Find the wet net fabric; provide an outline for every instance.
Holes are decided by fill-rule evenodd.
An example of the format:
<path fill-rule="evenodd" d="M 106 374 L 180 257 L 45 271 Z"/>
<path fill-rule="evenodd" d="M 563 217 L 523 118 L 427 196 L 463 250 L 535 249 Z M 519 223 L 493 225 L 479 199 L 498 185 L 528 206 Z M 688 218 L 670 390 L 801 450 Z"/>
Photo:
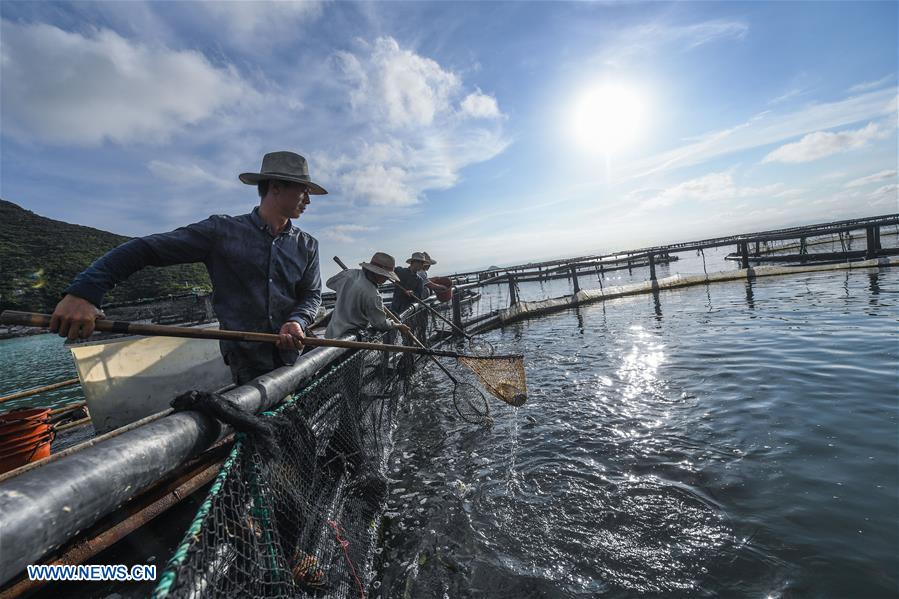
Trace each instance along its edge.
<path fill-rule="evenodd" d="M 380 509 L 387 493 L 386 464 L 390 436 L 405 383 L 413 365 L 407 355 L 360 351 L 351 354 L 275 410 L 263 415 L 275 423 L 275 443 L 241 433 L 184 539 L 162 575 L 153 597 L 359 597 L 367 593 L 367 583 L 372 577 L 372 550 L 376 543 Z M 418 330 L 428 329 L 425 323 L 410 322 Z M 394 332 L 382 341 L 398 342 Z"/>
<path fill-rule="evenodd" d="M 466 356 L 460 356 L 458 360 L 476 374 L 478 378 L 491 394 L 509 404 L 517 407 L 523 405 L 527 399 L 527 392 L 526 379 L 522 356 L 514 355 L 507 356 L 478 357 Z"/>
<path fill-rule="evenodd" d="M 488 425 L 492 423 L 492 419 L 486 398 L 482 392 L 472 384 L 464 382 L 458 382 L 454 385 L 453 396 L 453 403 L 457 413 L 462 420 L 471 424 Z"/>
<path fill-rule="evenodd" d="M 468 340 L 468 353 L 478 356 L 491 356 L 495 354 L 495 349 L 491 343 L 481 337 L 475 336 L 471 336 Z"/>

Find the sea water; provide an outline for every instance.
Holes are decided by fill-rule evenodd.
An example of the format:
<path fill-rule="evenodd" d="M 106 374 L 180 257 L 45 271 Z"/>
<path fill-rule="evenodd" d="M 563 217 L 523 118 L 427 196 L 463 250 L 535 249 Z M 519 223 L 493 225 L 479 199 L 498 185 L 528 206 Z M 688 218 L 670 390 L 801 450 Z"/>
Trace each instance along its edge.
<path fill-rule="evenodd" d="M 17 392 L 35 388 L 78 377 L 70 352 L 64 345 L 64 339 L 52 334 L 42 334 L 22 337 L 0 340 L 0 396 L 4 396 Z M 6 411 L 10 409 L 41 406 L 54 408 L 85 399 L 78 384 L 46 392 L 39 395 L 13 400 L 0 405 L 0 411 Z"/>
<path fill-rule="evenodd" d="M 868 269 L 801 274 L 686 288 L 586 305 L 488 333 L 488 337 L 501 351 L 525 354 L 530 394 L 527 405 L 516 410 L 490 398 L 496 424 L 490 429 L 466 424 L 453 414 L 450 386 L 437 369 L 419 374 L 401 416 L 390 471 L 391 483 L 381 543 L 375 558 L 376 597 L 639 597 L 646 596 L 875 597 L 896 596 L 899 546 L 899 269 Z M 5 394 L 75 377 L 70 354 L 57 336 L 43 335 L 0 341 L 0 393 Z M 676 272 L 702 272 L 704 257 L 710 272 L 736 266 L 709 252 L 658 268 L 659 277 Z M 6 407 L 41 405 L 57 407 L 83 398 L 77 386 L 13 402 Z M 570 280 L 520 284 L 524 300 L 569 293 Z M 645 280 L 645 268 L 607 274 L 604 285 Z M 482 303 L 507 301 L 507 287 L 486 288 Z M 580 280 L 583 288 L 596 287 L 598 281 Z"/>
<path fill-rule="evenodd" d="M 528 404 L 516 410 L 490 397 L 496 423 L 491 429 L 467 424 L 454 415 L 451 386 L 436 368 L 421 373 L 398 426 L 382 547 L 375 564 L 381 597 L 828 597 L 896 597 L 899 561 L 899 268 L 798 274 L 685 288 L 585 305 L 492 332 L 488 338 L 504 353 L 524 353 L 529 387 Z"/>

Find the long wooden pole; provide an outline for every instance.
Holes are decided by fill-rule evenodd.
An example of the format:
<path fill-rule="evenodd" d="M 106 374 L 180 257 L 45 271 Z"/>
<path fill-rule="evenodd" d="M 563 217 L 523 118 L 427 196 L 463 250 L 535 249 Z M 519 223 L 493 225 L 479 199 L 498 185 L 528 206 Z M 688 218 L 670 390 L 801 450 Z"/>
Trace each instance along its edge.
<path fill-rule="evenodd" d="M 63 381 L 28 390 L 23 391 L 11 394 L 0 398 L 0 403 L 34 395 L 44 392 L 68 386 L 74 385 L 79 383 L 79 378 L 74 378 Z"/>
<path fill-rule="evenodd" d="M 86 402 L 84 401 L 72 403 L 63 407 L 51 410 L 49 416 L 55 416 L 75 410 L 86 406 Z"/>
<path fill-rule="evenodd" d="M 96 331 L 140 335 L 257 342 L 278 343 L 280 336 L 273 334 L 252 332 L 142 324 L 98 319 L 95 323 Z M 320 346 L 395 352 L 413 353 L 456 358 L 467 357 L 460 353 L 407 346 L 372 343 L 333 339 L 326 339 L 305 337 L 302 344 L 315 347 Z M 0 313 L 0 323 L 35 327 L 48 328 L 51 316 L 46 314 L 7 310 Z"/>

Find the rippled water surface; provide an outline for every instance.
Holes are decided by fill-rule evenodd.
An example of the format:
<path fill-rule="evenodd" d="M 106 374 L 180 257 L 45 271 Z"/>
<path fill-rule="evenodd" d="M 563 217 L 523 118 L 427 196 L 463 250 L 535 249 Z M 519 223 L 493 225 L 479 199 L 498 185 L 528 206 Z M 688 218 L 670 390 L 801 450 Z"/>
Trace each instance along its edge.
<path fill-rule="evenodd" d="M 524 353 L 530 391 L 528 403 L 518 411 L 491 399 L 497 423 L 489 429 L 467 425 L 453 417 L 449 387 L 433 368 L 421 374 L 398 429 L 383 547 L 377 559 L 380 580 L 373 597 L 639 597 L 647 596 L 876 597 L 896 596 L 899 558 L 899 270 L 809 273 L 695 287 L 589 305 L 492 332 L 490 339 L 503 351 Z"/>
<path fill-rule="evenodd" d="M 0 340 L 0 396 L 35 388 L 77 377 L 76 371 L 70 351 L 63 346 L 65 340 L 55 335 L 45 334 Z M 84 399 L 80 386 L 76 385 L 42 393 L 38 396 L 23 398 L 2 404 L 2 410 L 35 406 L 60 407 L 67 404 Z"/>

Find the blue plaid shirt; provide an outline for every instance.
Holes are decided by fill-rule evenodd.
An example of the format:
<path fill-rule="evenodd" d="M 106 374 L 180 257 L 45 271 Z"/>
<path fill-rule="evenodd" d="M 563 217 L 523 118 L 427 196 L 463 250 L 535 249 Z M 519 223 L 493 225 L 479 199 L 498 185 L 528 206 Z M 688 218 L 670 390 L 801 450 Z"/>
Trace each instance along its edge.
<path fill-rule="evenodd" d="M 263 221 L 255 208 L 251 213 L 235 217 L 216 215 L 173 231 L 131 240 L 107 253 L 78 276 L 66 291 L 100 306 L 104 294 L 138 270 L 146 266 L 161 266 L 197 262 L 205 263 L 213 284 L 212 305 L 223 329 L 276 333 L 286 321 L 296 321 L 305 329 L 314 319 L 321 303 L 321 282 L 317 240 L 288 222 L 280 234 L 275 235 Z M 296 351 L 279 351 L 271 344 L 221 341 L 221 351 L 232 368 L 272 369 L 283 364 L 292 364 L 298 355 Z"/>

